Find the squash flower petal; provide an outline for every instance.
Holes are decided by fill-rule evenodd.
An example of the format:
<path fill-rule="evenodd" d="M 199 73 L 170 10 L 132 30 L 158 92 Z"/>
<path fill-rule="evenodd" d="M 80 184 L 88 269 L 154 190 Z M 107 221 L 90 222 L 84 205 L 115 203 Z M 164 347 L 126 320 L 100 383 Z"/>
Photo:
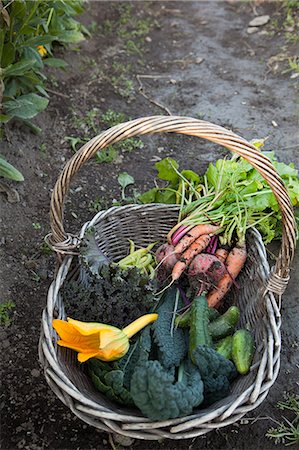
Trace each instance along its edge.
<path fill-rule="evenodd" d="M 129 348 L 129 338 L 135 334 L 148 324 L 156 320 L 158 316 L 157 314 L 148 314 L 139 318 L 126 327 L 122 330 L 110 325 L 98 323 L 90 323 L 78 321 L 67 317 L 67 322 L 62 320 L 53 320 L 53 327 L 61 338 L 57 342 L 58 345 L 72 349 L 78 352 L 78 361 L 83 362 L 94 357 L 104 361 L 111 361 L 116 360 L 124 356 L 127 352 Z"/>

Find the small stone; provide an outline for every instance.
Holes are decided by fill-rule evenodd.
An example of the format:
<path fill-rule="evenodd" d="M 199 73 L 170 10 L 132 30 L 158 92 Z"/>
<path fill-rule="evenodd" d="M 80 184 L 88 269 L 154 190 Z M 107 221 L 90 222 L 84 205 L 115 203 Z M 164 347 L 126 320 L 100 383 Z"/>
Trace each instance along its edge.
<path fill-rule="evenodd" d="M 152 40 L 150 36 L 146 36 L 145 39 L 146 42 L 151 43 L 152 41 Z"/>
<path fill-rule="evenodd" d="M 2 349 L 6 349 L 10 347 L 10 343 L 8 339 L 4 339 L 6 340 L 3 340 L 1 344 L 2 348 Z"/>
<path fill-rule="evenodd" d="M 205 59 L 201 57 L 197 57 L 199 58 L 196 58 L 195 63 L 197 64 L 201 64 L 204 60 Z"/>
<path fill-rule="evenodd" d="M 24 263 L 25 268 L 31 270 L 37 270 L 38 266 L 37 262 L 35 260 L 29 259 L 30 260 L 26 260 Z"/>
<path fill-rule="evenodd" d="M 134 439 L 128 436 L 121 435 L 116 433 L 113 433 L 113 440 L 124 447 L 128 447 L 132 445 L 134 443 Z"/>
<path fill-rule="evenodd" d="M 295 78 L 299 77 L 299 72 L 295 73 L 294 73 L 289 77 L 292 79 L 297 79 Z"/>
<path fill-rule="evenodd" d="M 259 27 L 264 25 L 268 23 L 270 19 L 270 16 L 268 15 L 264 15 L 256 17 L 249 22 L 249 27 Z"/>
<path fill-rule="evenodd" d="M 248 27 L 247 29 L 247 33 L 249 34 L 253 34 L 259 31 L 259 28 L 257 27 Z"/>
<path fill-rule="evenodd" d="M 40 371 L 37 369 L 32 369 L 31 372 L 32 377 L 37 378 L 40 376 Z"/>
<path fill-rule="evenodd" d="M 273 126 L 274 127 L 278 127 L 278 125 L 276 121 L 272 120 L 272 122 L 271 122 Z"/>
<path fill-rule="evenodd" d="M 174 79 L 170 79 L 170 83 L 174 85 L 178 82 Z"/>

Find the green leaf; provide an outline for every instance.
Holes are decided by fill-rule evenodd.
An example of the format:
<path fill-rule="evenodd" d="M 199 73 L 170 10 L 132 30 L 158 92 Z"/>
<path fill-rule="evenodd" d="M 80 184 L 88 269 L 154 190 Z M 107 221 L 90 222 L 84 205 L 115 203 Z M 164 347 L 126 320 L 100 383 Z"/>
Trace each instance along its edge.
<path fill-rule="evenodd" d="M 0 176 L 10 179 L 14 181 L 24 181 L 24 178 L 22 174 L 13 166 L 9 163 L 0 155 Z"/>
<path fill-rule="evenodd" d="M 156 199 L 157 194 L 159 190 L 158 188 L 153 188 L 149 190 L 140 195 L 138 198 L 139 201 L 144 204 L 155 203 L 157 202 Z"/>
<path fill-rule="evenodd" d="M 274 166 L 281 177 L 290 177 L 288 176 L 294 177 L 298 177 L 298 169 L 297 171 L 294 167 L 294 165 L 288 165 L 284 163 L 280 162 L 276 162 L 275 164 L 274 162 Z"/>
<path fill-rule="evenodd" d="M 115 161 L 119 154 L 117 149 L 112 145 L 109 147 L 97 152 L 96 155 L 96 162 L 99 163 L 110 163 L 114 161 Z"/>
<path fill-rule="evenodd" d="M 207 178 L 208 184 L 216 188 L 219 180 L 219 172 L 215 166 L 211 163 L 210 163 L 206 172 L 206 176 Z"/>
<path fill-rule="evenodd" d="M 76 43 L 80 42 L 85 39 L 84 34 L 77 30 L 72 30 L 68 31 L 65 31 L 59 34 L 55 39 L 63 43 Z"/>
<path fill-rule="evenodd" d="M 56 40 L 58 40 L 57 37 L 57 36 L 46 35 L 42 36 L 36 36 L 31 38 L 26 41 L 21 43 L 20 46 L 23 47 L 34 47 L 36 46 L 49 44 Z"/>
<path fill-rule="evenodd" d="M 36 63 L 34 64 L 36 68 L 42 69 L 44 66 L 43 61 L 40 54 L 39 53 L 35 48 L 30 47 L 26 47 L 23 51 L 23 55 L 25 60 L 32 60 Z"/>
<path fill-rule="evenodd" d="M 200 178 L 198 174 L 191 170 L 183 170 L 181 173 L 188 181 L 193 182 L 197 184 L 200 182 Z"/>
<path fill-rule="evenodd" d="M 8 101 L 4 104 L 5 112 L 10 115 L 23 119 L 28 119 L 32 118 L 47 107 L 49 100 L 36 94 L 33 93 L 29 94 L 22 95 L 14 100 Z"/>
<path fill-rule="evenodd" d="M 6 80 L 4 92 L 4 104 L 8 99 L 12 99 L 17 96 L 18 93 L 20 93 L 20 85 L 17 81 L 17 80 L 13 78 L 11 79 Z"/>
<path fill-rule="evenodd" d="M 47 58 L 44 60 L 44 64 L 51 67 L 61 68 L 63 69 L 67 67 L 68 65 L 68 63 L 62 59 L 58 58 Z"/>
<path fill-rule="evenodd" d="M 15 17 L 16 17 L 20 20 L 25 19 L 27 9 L 26 8 L 26 2 L 18 1 L 13 1 L 11 7 L 10 13 L 10 17 L 11 19 Z"/>
<path fill-rule="evenodd" d="M 1 62 L 1 67 L 4 68 L 5 68 L 14 62 L 15 58 L 15 46 L 10 42 L 7 43 L 3 45 L 3 46 Z"/>
<path fill-rule="evenodd" d="M 163 180 L 174 182 L 178 181 L 179 177 L 175 170 L 179 168 L 179 165 L 176 160 L 168 157 L 156 163 L 155 166 L 158 171 L 158 177 Z"/>
<path fill-rule="evenodd" d="M 65 140 L 69 141 L 72 149 L 75 153 L 77 150 L 76 145 L 84 143 L 84 141 L 79 137 L 67 136 L 66 135 Z"/>
<path fill-rule="evenodd" d="M 4 78 L 12 76 L 23 76 L 35 63 L 35 59 L 30 59 L 32 60 L 26 60 L 13 64 L 10 65 L 4 69 L 3 68 Z"/>
<path fill-rule="evenodd" d="M 38 92 L 47 98 L 49 98 L 49 96 L 47 92 L 43 87 L 44 86 L 38 85 L 35 86 L 35 87 Z"/>
<path fill-rule="evenodd" d="M 7 123 L 11 118 L 11 116 L 3 114 L 0 114 L 0 122 L 3 123 Z"/>
<path fill-rule="evenodd" d="M 40 134 L 42 131 L 42 129 L 36 125 L 34 124 L 29 120 L 25 120 L 27 119 L 23 120 L 23 123 L 30 128 L 31 131 L 36 135 Z"/>
<path fill-rule="evenodd" d="M 275 210 L 279 210 L 278 205 L 273 193 L 263 193 L 261 190 L 261 193 L 246 198 L 246 203 L 247 207 L 254 209 L 256 211 L 263 211 L 267 209 L 267 208 L 271 208 Z"/>
<path fill-rule="evenodd" d="M 124 189 L 129 185 L 134 184 L 135 181 L 133 177 L 126 172 L 121 172 L 123 173 L 120 173 L 117 179 L 120 186 Z"/>
<path fill-rule="evenodd" d="M 159 190 L 157 193 L 156 197 L 156 201 L 157 203 L 174 204 L 176 203 L 176 196 L 175 192 L 174 192 L 167 189 L 163 190 Z"/>

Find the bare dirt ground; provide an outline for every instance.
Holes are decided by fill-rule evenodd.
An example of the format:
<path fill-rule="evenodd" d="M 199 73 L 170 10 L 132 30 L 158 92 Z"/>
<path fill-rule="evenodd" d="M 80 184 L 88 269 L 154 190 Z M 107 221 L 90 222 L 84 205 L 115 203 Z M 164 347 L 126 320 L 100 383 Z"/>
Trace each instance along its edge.
<path fill-rule="evenodd" d="M 248 139 L 268 137 L 265 149 L 274 149 L 281 160 L 299 165 L 299 130 L 298 78 L 290 77 L 293 72 L 282 73 L 288 66 L 286 56 L 298 55 L 298 41 L 285 44 L 285 34 L 281 29 L 284 13 L 281 2 L 136 2 L 128 9 L 129 3 L 91 1 L 82 20 L 91 28 L 91 38 L 70 51 L 56 50 L 70 63 L 65 73 L 50 69 L 50 106 L 35 121 L 44 131 L 38 137 L 16 124 L 7 128 L 7 141 L 1 143 L 1 151 L 25 176 L 24 184 L 9 184 L 18 191 L 19 201 L 10 204 L 5 194 L 1 193 L 1 302 L 15 302 L 10 325 L 1 327 L 1 437 L 3 450 L 27 449 L 32 450 L 42 449 L 81 450 L 110 448 L 108 436 L 81 422 L 60 402 L 48 387 L 38 363 L 37 350 L 42 310 L 46 302 L 47 290 L 54 274 L 55 260 L 43 243 L 43 238 L 49 231 L 49 203 L 51 190 L 63 166 L 73 153 L 66 136 L 92 137 L 110 124 L 100 118 L 108 110 L 125 113 L 126 119 L 168 113 L 197 117 L 228 127 Z M 176 136 L 156 136 L 142 139 L 145 147 L 121 154 L 113 164 L 90 162 L 75 179 L 66 206 L 66 230 L 75 232 L 101 208 L 109 206 L 114 198 L 121 198 L 116 176 L 125 170 L 135 177 L 135 188 L 141 191 L 151 184 L 155 175 L 154 162 L 157 157 L 172 155 L 188 168 L 200 171 L 226 151 L 208 143 Z M 285 392 L 298 392 L 299 292 L 298 287 L 299 258 L 297 253 L 293 266 L 292 277 L 283 299 L 282 362 L 280 373 L 266 400 L 243 421 L 193 440 L 153 442 L 135 441 L 131 449 L 265 449 L 284 448 L 265 437 L 267 431 L 282 414 L 275 406 Z M 270 14 L 270 22 L 252 35 L 246 32 L 250 19 L 263 14 Z"/>

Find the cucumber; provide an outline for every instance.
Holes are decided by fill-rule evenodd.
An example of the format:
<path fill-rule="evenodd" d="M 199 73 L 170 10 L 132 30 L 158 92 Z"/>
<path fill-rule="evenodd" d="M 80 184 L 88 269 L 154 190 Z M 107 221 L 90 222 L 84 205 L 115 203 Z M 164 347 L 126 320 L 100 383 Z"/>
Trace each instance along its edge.
<path fill-rule="evenodd" d="M 191 315 L 191 306 L 187 311 L 182 314 L 175 319 L 175 325 L 180 327 L 183 328 L 189 327 L 190 323 Z M 208 315 L 209 321 L 213 321 L 218 318 L 220 314 L 216 309 L 212 308 L 208 308 Z"/>
<path fill-rule="evenodd" d="M 209 310 L 207 302 L 205 296 L 201 296 L 194 299 L 191 306 L 190 330 L 189 333 L 189 351 L 190 357 L 193 363 L 193 351 L 200 345 L 206 345 L 210 347 L 212 346 L 212 340 L 208 330 L 209 316 Z"/>
<path fill-rule="evenodd" d="M 177 326 L 183 328 L 189 327 L 191 315 L 191 306 L 189 309 L 175 319 L 175 326 Z"/>
<path fill-rule="evenodd" d="M 253 358 L 255 349 L 254 340 L 251 334 L 248 330 L 244 329 L 240 329 L 235 332 L 232 338 L 232 359 L 235 365 L 238 372 L 243 375 L 247 374 L 249 372 Z"/>
<path fill-rule="evenodd" d="M 208 327 L 211 336 L 213 340 L 218 340 L 223 338 L 233 333 L 238 322 L 240 317 L 240 309 L 235 306 L 231 306 L 226 312 L 217 319 L 210 323 Z"/>
<path fill-rule="evenodd" d="M 233 338 L 232 336 L 228 336 L 219 341 L 215 344 L 215 350 L 220 354 L 227 359 L 232 359 L 232 342 Z"/>
<path fill-rule="evenodd" d="M 209 311 L 209 321 L 211 322 L 219 318 L 220 316 L 220 314 L 218 310 L 214 308 L 211 308 L 210 306 Z"/>

